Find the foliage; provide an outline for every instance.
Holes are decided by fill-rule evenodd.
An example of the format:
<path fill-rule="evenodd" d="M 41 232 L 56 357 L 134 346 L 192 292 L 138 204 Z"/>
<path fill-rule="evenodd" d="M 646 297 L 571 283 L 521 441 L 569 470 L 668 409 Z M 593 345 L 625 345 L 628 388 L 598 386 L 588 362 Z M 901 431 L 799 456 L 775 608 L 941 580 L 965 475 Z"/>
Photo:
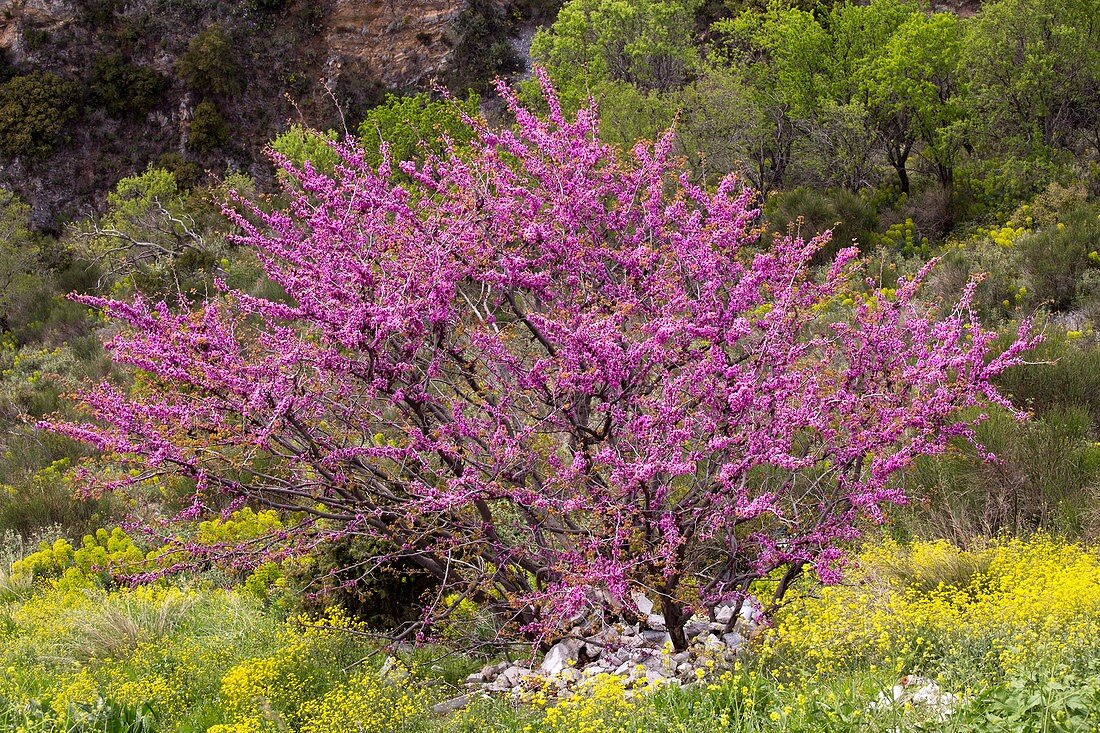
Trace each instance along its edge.
<path fill-rule="evenodd" d="M 1100 247 L 1100 208 L 1093 206 L 1082 206 L 1062 212 L 1058 223 L 1020 238 L 1017 243 L 1022 259 L 1022 267 L 1035 298 L 1049 307 L 1053 311 L 1062 311 L 1074 306 L 1085 293 L 1081 291 L 1091 284 L 1084 282 L 1084 273 L 1093 265 L 1100 264 L 1100 255 L 1096 254 Z"/>
<path fill-rule="evenodd" d="M 76 231 L 78 251 L 86 258 L 99 264 L 103 272 L 103 280 L 111 279 L 120 285 L 128 283 L 142 289 L 162 292 L 173 287 L 178 292 L 184 292 L 181 276 L 199 273 L 212 267 L 221 246 L 221 234 L 214 230 L 218 213 L 207 190 L 181 191 L 174 174 L 162 168 L 151 167 L 141 174 L 123 178 L 107 196 L 107 212 L 100 218 L 87 221 Z"/>
<path fill-rule="evenodd" d="M 464 100 L 454 99 L 436 100 L 424 93 L 405 97 L 389 96 L 384 103 L 371 109 L 359 126 L 358 133 L 367 156 L 366 164 L 376 168 L 382 162 L 381 145 L 388 144 L 390 157 L 396 161 L 423 160 L 430 155 L 444 155 L 449 143 L 460 149 L 469 144 L 472 138 L 471 130 L 463 121 L 463 117 L 476 118 L 479 114 L 479 96 L 472 94 Z M 329 156 L 338 156 L 330 148 Z"/>
<path fill-rule="evenodd" d="M 271 149 L 296 167 L 302 167 L 308 161 L 316 170 L 331 174 L 340 157 L 333 149 L 331 145 L 337 138 L 336 132 L 331 130 L 323 132 L 312 130 L 296 123 L 278 136 L 271 142 Z"/>
<path fill-rule="evenodd" d="M 188 146 L 198 152 L 208 152 L 224 145 L 228 138 L 229 130 L 216 105 L 211 100 L 205 100 L 195 106 L 188 128 Z"/>
<path fill-rule="evenodd" d="M 1100 10 L 1096 0 L 1060 0 L 1050 3 L 1027 0 L 1001 0 L 986 4 L 970 26 L 964 51 L 973 105 L 981 122 L 982 141 L 993 151 L 1020 149 L 1033 152 L 1045 146 L 1074 147 L 1086 139 L 1099 144 L 1095 111 L 1100 77 L 1100 31 L 1093 22 Z"/>
<path fill-rule="evenodd" d="M 699 53 L 693 43 L 695 14 L 701 3 L 696 0 L 571 0 L 562 7 L 553 25 L 536 33 L 532 46 L 532 57 L 546 68 L 566 99 L 579 101 L 606 82 L 623 82 L 636 87 L 642 92 L 667 92 L 682 86 L 695 71 L 699 63 Z"/>
<path fill-rule="evenodd" d="M 163 304 L 80 298 L 129 326 L 110 346 L 115 357 L 148 374 L 142 393 L 128 396 L 106 383 L 82 396 L 99 424 L 51 423 L 53 429 L 135 462 L 134 468 L 194 479 L 196 508 L 230 499 L 301 512 L 302 524 L 271 539 L 280 552 L 293 552 L 323 539 L 363 534 L 381 540 L 454 590 L 488 606 L 528 636 L 540 637 L 586 606 L 623 602 L 637 586 L 654 590 L 678 647 L 688 606 L 707 605 L 744 591 L 749 581 L 783 567 L 836 581 L 844 553 L 837 544 L 858 535 L 861 520 L 881 521 L 882 506 L 906 500 L 891 478 L 919 456 L 941 453 L 951 436 L 970 436 L 975 420 L 959 419 L 958 408 L 1003 400 L 989 382 L 1028 346 L 1027 330 L 1002 354 L 969 310 L 973 283 L 952 313 L 936 314 L 914 300 L 921 276 L 857 300 L 846 297 L 859 265 L 846 249 L 819 282 L 808 265 L 827 240 L 780 237 L 764 248 L 755 241 L 753 193 L 727 178 L 713 193 L 686 184 L 669 136 L 625 161 L 600 141 L 592 108 L 567 123 L 544 76 L 551 116 L 543 121 L 522 108 L 503 86 L 519 126 L 497 131 L 479 125 L 470 155 L 402 167 L 426 196 L 411 196 L 384 164 L 377 172 L 359 165 L 361 153 L 345 146 L 337 180 L 293 169 L 292 210 L 235 217 L 270 277 L 290 299 L 271 303 L 236 291 L 208 301 L 195 313 L 173 313 Z M 292 212 L 348 212 L 316 220 Z"/>
<path fill-rule="evenodd" d="M 91 74 L 91 89 L 94 96 L 111 116 L 121 119 L 142 119 L 160 102 L 170 83 L 169 78 L 149 68 L 137 65 L 118 55 L 106 55 L 98 57 L 93 63 Z"/>
<path fill-rule="evenodd" d="M 227 30 L 220 25 L 214 25 L 197 34 L 190 39 L 187 50 L 180 58 L 177 65 L 178 71 L 192 89 L 203 94 L 228 95 L 239 90 L 241 83 L 240 70 L 236 59 L 233 41 Z"/>
<path fill-rule="evenodd" d="M 14 77 L 0 87 L 0 152 L 9 157 L 26 156 L 35 161 L 49 156 L 66 124 L 76 113 L 74 99 L 77 95 L 74 85 L 49 72 L 37 71 L 26 75 Z"/>

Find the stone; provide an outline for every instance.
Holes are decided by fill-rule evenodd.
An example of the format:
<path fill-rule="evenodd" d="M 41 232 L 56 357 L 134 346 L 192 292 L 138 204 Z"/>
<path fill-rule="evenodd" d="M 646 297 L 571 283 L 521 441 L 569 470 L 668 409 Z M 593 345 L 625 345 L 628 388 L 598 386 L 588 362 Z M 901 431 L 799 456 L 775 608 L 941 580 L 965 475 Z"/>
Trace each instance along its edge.
<path fill-rule="evenodd" d="M 560 641 L 548 651 L 539 668 L 542 673 L 551 675 L 558 674 L 569 665 L 578 661 L 579 651 L 585 646 L 585 642 L 579 639 L 568 638 Z"/>
<path fill-rule="evenodd" d="M 666 631 L 648 630 L 641 633 L 645 642 L 652 645 L 662 646 L 667 643 L 671 643 L 671 637 Z"/>
<path fill-rule="evenodd" d="M 640 614 L 644 616 L 648 616 L 652 614 L 654 605 L 652 601 L 647 598 L 644 594 L 638 591 L 632 591 L 631 596 Z"/>
<path fill-rule="evenodd" d="M 482 669 L 481 674 L 485 682 L 492 682 L 506 669 L 511 666 L 509 662 L 504 661 L 494 664 L 488 665 Z"/>
<path fill-rule="evenodd" d="M 520 683 L 524 677 L 530 674 L 531 669 L 517 665 L 514 665 L 509 667 L 501 673 L 494 684 L 502 684 L 507 688 L 514 687 Z"/>
<path fill-rule="evenodd" d="M 733 632 L 722 635 L 722 640 L 726 647 L 731 650 L 739 650 L 744 644 L 745 639 L 742 635 L 736 632 Z"/>
<path fill-rule="evenodd" d="M 436 704 L 431 707 L 431 711 L 437 715 L 445 715 L 465 707 L 473 701 L 475 695 L 471 694 L 464 694 L 441 702 Z"/>
<path fill-rule="evenodd" d="M 646 683 L 650 684 L 658 682 L 665 682 L 668 678 L 662 671 L 655 669 L 647 669 L 645 675 Z"/>
<path fill-rule="evenodd" d="M 666 631 L 666 625 L 664 617 L 658 614 L 650 614 L 647 618 L 647 627 L 652 630 L 661 631 Z"/>

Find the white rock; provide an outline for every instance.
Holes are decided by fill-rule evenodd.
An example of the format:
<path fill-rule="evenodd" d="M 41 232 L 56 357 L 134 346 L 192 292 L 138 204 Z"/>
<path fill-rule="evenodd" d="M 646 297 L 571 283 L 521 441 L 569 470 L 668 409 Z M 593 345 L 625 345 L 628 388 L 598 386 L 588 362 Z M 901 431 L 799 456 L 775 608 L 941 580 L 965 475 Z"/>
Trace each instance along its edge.
<path fill-rule="evenodd" d="M 732 632 L 723 635 L 722 640 L 726 647 L 731 650 L 739 650 L 744 644 L 744 637 L 740 634 L 736 632 Z"/>
<path fill-rule="evenodd" d="M 639 612 L 643 616 L 648 616 L 652 614 L 654 605 L 652 601 L 647 598 L 644 594 L 638 591 L 631 591 L 631 597 Z"/>
<path fill-rule="evenodd" d="M 544 658 L 540 666 L 540 671 L 546 674 L 554 675 L 559 673 L 572 663 L 576 663 L 578 659 L 578 653 L 585 643 L 581 640 L 569 638 L 561 640 L 551 648 Z"/>
<path fill-rule="evenodd" d="M 666 631 L 666 625 L 664 617 L 658 614 L 650 614 L 647 618 L 647 625 L 649 629 L 659 631 Z"/>
<path fill-rule="evenodd" d="M 514 665 L 509 667 L 501 673 L 494 684 L 501 683 L 508 687 L 514 687 L 520 683 L 522 679 L 531 673 L 531 669 L 517 665 Z"/>

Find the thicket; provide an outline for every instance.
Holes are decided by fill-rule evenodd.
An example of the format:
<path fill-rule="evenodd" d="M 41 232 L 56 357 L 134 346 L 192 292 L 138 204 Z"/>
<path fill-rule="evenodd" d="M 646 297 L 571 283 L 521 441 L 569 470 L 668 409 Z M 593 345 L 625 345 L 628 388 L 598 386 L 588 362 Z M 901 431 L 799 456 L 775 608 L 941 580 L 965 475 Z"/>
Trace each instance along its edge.
<path fill-rule="evenodd" d="M 13 77 L 0 87 L 0 151 L 7 157 L 25 156 L 32 163 L 45 158 L 52 152 L 66 124 L 77 112 L 78 91 L 76 85 L 54 74 L 46 72 L 33 72 L 25 75 Z"/>

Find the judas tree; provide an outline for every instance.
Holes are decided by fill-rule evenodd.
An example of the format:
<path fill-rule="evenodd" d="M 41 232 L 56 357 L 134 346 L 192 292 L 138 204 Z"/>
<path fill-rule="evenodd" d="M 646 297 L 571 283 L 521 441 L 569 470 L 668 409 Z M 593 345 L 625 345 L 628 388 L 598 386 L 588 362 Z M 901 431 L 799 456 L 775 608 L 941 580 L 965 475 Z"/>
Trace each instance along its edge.
<path fill-rule="evenodd" d="M 271 211 L 245 204 L 230 215 L 283 298 L 265 299 L 226 287 L 196 310 L 149 302 L 80 298 L 121 323 L 110 349 L 115 359 L 141 371 L 134 390 L 103 384 L 81 395 L 92 416 L 86 424 L 56 422 L 52 428 L 95 445 L 129 470 L 91 474 L 88 481 L 185 476 L 196 488 L 188 518 L 249 503 L 282 510 L 293 524 L 239 552 L 293 553 L 337 537 L 369 536 L 388 560 L 402 558 L 436 577 L 446 592 L 425 602 L 424 620 L 438 619 L 467 598 L 495 612 L 510 629 L 547 642 L 566 619 L 591 610 L 634 617 L 636 590 L 655 600 L 676 645 L 683 648 L 686 617 L 743 596 L 752 581 L 771 575 L 780 593 L 804 570 L 834 581 L 843 563 L 842 546 L 906 495 L 892 480 L 917 457 L 939 453 L 953 437 L 970 438 L 982 402 L 1007 403 L 990 384 L 1030 343 L 1025 332 L 1003 353 L 969 310 L 973 282 L 958 305 L 936 314 L 916 299 L 919 276 L 890 291 L 862 288 L 855 251 L 846 248 L 824 272 L 809 265 L 826 238 L 760 240 L 753 193 L 730 177 L 712 191 L 696 187 L 671 153 L 672 137 L 637 146 L 626 160 L 598 140 L 595 108 L 565 119 L 546 80 L 549 115 L 537 117 L 500 86 L 516 122 L 504 130 L 467 118 L 475 140 L 463 152 L 379 169 L 363 165 L 364 151 L 337 145 L 341 160 L 330 175 L 286 164 L 286 209 Z"/>

